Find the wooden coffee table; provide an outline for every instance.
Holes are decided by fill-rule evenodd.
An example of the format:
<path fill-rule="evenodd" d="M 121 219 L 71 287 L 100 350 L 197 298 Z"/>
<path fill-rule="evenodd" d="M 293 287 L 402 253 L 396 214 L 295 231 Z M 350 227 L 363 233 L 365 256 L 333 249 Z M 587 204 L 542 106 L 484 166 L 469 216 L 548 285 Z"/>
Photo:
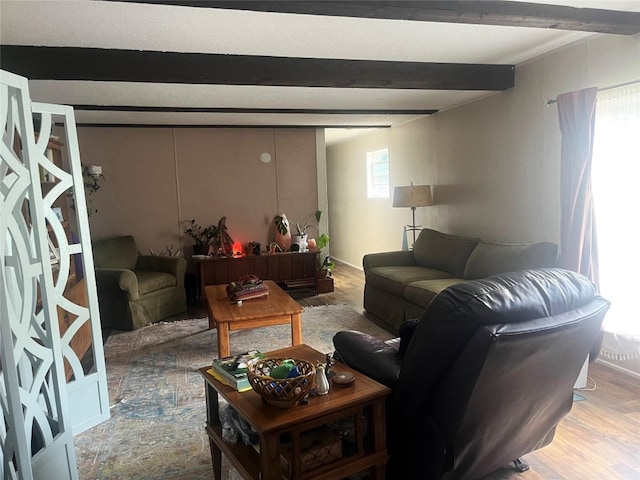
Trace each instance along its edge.
<path fill-rule="evenodd" d="M 302 343 L 301 314 L 304 308 L 287 294 L 273 281 L 264 280 L 270 292 L 266 297 L 262 298 L 246 300 L 240 305 L 230 301 L 226 291 L 226 285 L 212 285 L 204 286 L 209 318 L 209 329 L 217 327 L 218 351 L 219 358 L 230 356 L 229 331 L 249 329 L 284 324 L 291 324 L 292 345 L 298 345 Z"/>
<path fill-rule="evenodd" d="M 355 382 L 347 387 L 337 387 L 332 384 L 328 395 L 309 398 L 308 403 L 289 408 L 281 408 L 266 404 L 254 390 L 240 392 L 219 382 L 207 372 L 209 366 L 198 369 L 205 381 L 207 413 L 206 431 L 209 438 L 215 480 L 221 480 L 221 459 L 222 453 L 245 480 L 311 480 L 321 478 L 325 480 L 338 480 L 368 469 L 372 480 L 384 479 L 387 458 L 385 424 L 385 399 L 391 392 L 389 388 L 341 364 L 332 367 L 335 371 L 351 372 L 355 377 Z M 257 432 L 259 439 L 256 446 L 244 445 L 240 439 L 233 445 L 222 440 L 222 429 L 218 409 L 220 396 Z M 325 361 L 325 354 L 317 351 L 305 344 L 265 353 L 271 357 L 289 357 L 308 360 L 314 363 Z"/>

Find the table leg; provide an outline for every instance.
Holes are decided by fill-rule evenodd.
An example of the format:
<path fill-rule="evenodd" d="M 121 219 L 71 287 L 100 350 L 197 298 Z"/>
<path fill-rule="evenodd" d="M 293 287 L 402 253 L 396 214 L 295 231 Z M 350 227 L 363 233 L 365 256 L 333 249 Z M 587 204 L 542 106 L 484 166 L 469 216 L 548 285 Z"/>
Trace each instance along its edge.
<path fill-rule="evenodd" d="M 229 322 L 217 322 L 217 331 L 218 353 L 218 358 L 224 358 L 230 356 L 229 337 Z"/>
<path fill-rule="evenodd" d="M 291 325 L 292 345 L 298 345 L 302 344 L 302 336 L 301 317 L 301 313 L 296 313 L 291 315 Z"/>
<path fill-rule="evenodd" d="M 216 445 L 214 441 L 210 438 L 209 440 L 212 459 L 213 472 L 215 480 L 222 480 L 222 473 L 221 464 L 222 458 L 221 451 Z"/>
<path fill-rule="evenodd" d="M 210 302 L 206 302 L 207 307 L 209 324 L 209 329 L 211 329 L 215 328 L 216 324 L 213 313 L 211 307 Z"/>
<path fill-rule="evenodd" d="M 260 447 L 261 453 L 260 457 L 261 469 L 261 480 L 280 480 L 282 477 L 280 457 L 279 435 L 261 435 L 260 440 Z"/>

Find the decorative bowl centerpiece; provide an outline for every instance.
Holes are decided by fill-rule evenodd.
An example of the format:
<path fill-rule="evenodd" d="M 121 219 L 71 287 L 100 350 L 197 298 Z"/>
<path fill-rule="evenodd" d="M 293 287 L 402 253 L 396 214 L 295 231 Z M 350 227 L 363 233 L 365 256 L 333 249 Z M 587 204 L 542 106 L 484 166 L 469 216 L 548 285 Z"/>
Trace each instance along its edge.
<path fill-rule="evenodd" d="M 314 386 L 316 374 L 315 366 L 307 360 L 286 358 L 264 358 L 247 364 L 247 376 L 253 390 L 260 394 L 265 402 L 271 405 L 283 408 L 289 408 L 294 406 L 308 394 Z"/>

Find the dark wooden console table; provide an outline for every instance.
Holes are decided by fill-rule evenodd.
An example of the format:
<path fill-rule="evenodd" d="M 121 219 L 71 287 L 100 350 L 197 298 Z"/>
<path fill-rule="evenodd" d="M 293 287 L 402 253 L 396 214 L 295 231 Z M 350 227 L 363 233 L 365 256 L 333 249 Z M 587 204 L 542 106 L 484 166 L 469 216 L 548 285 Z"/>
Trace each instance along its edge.
<path fill-rule="evenodd" d="M 304 252 L 289 252 L 259 255 L 249 255 L 241 257 L 222 257 L 200 258 L 195 259 L 198 265 L 201 294 L 203 301 L 206 297 L 204 289 L 205 285 L 215 285 L 226 284 L 237 280 L 246 275 L 253 274 L 264 280 L 271 280 L 288 288 L 316 287 L 316 273 L 318 266 L 318 260 L 319 250 Z"/>

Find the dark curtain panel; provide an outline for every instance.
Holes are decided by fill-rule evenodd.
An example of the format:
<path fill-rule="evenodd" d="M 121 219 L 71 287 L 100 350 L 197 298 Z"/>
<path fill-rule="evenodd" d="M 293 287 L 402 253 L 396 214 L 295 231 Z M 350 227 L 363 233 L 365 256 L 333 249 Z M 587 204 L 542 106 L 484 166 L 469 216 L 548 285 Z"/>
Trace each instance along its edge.
<path fill-rule="evenodd" d="M 593 203 L 591 174 L 597 89 L 593 87 L 557 96 L 559 120 L 562 139 L 561 146 L 561 176 L 560 180 L 561 226 L 560 266 L 583 274 L 599 286 L 596 227 Z M 592 349 L 590 359 L 594 360 L 600 350 L 601 338 Z"/>

